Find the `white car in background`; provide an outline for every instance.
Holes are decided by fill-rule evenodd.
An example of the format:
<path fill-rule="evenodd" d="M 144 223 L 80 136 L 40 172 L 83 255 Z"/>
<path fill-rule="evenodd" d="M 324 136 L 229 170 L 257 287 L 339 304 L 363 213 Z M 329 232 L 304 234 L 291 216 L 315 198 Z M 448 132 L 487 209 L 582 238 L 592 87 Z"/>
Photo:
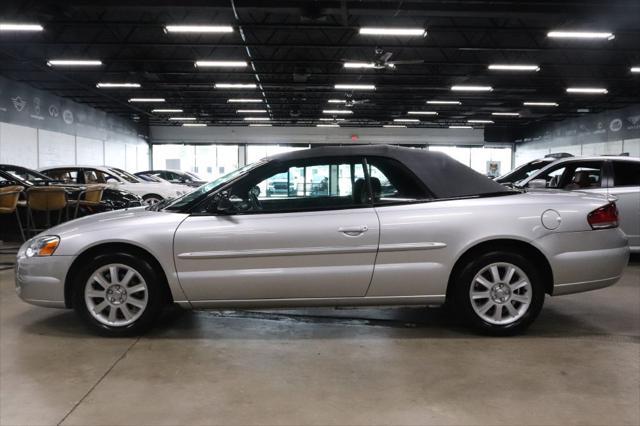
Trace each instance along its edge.
<path fill-rule="evenodd" d="M 535 189 L 558 189 L 576 191 L 604 195 L 615 201 L 620 214 L 620 226 L 627 235 L 632 253 L 640 253 L 640 159 L 626 156 L 594 156 L 592 157 L 573 157 L 560 159 L 546 166 L 515 185 L 517 187 Z"/>
<path fill-rule="evenodd" d="M 50 177 L 67 183 L 76 184 L 106 184 L 129 191 L 142 197 L 146 205 L 153 205 L 165 199 L 176 198 L 192 191 L 193 188 L 183 185 L 173 184 L 166 182 L 159 183 L 151 182 L 146 182 L 138 177 L 119 168 L 106 166 L 89 166 L 76 165 L 72 166 L 63 166 L 47 167 L 39 169 L 39 171 Z"/>

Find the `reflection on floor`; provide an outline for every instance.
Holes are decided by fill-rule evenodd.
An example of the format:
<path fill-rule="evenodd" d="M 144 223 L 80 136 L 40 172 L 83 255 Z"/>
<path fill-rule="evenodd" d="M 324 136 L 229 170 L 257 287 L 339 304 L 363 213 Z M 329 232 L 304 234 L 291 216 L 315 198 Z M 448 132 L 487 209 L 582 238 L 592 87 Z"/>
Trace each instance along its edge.
<path fill-rule="evenodd" d="M 542 315 L 525 336 L 500 339 L 481 337 L 470 332 L 436 308 L 309 309 L 269 311 L 188 312 L 175 309 L 168 312 L 153 333 L 138 339 L 105 339 L 88 334 L 72 312 L 33 307 L 20 302 L 13 291 L 13 270 L 0 271 L 0 424 L 152 424 L 640 424 L 640 258 L 635 258 L 618 285 L 595 292 L 547 299 Z"/>

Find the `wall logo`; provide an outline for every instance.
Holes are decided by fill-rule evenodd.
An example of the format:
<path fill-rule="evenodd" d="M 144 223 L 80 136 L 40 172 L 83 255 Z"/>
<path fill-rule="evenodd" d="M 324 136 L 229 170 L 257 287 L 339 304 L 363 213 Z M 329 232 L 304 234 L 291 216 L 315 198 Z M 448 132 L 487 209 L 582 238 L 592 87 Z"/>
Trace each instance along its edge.
<path fill-rule="evenodd" d="M 616 132 L 620 131 L 622 129 L 623 125 L 622 120 L 618 118 L 615 119 L 611 121 L 609 127 L 611 131 Z"/>
<path fill-rule="evenodd" d="M 72 124 L 74 120 L 73 113 L 69 110 L 64 110 L 62 115 L 63 119 L 66 124 Z"/>
<path fill-rule="evenodd" d="M 27 105 L 27 101 L 22 99 L 20 96 L 15 96 L 17 97 L 11 98 L 11 99 L 16 110 L 19 112 L 23 111 L 26 105 Z"/>
<path fill-rule="evenodd" d="M 41 111 L 41 101 L 39 97 L 34 97 L 33 100 L 34 107 L 33 112 L 34 114 L 39 116 Z"/>
<path fill-rule="evenodd" d="M 640 129 L 640 115 L 637 115 L 633 116 L 627 117 L 627 121 L 631 124 L 626 129 L 631 130 Z"/>
<path fill-rule="evenodd" d="M 57 118 L 59 115 L 59 111 L 56 105 L 50 105 L 48 109 L 49 115 L 54 118 Z"/>

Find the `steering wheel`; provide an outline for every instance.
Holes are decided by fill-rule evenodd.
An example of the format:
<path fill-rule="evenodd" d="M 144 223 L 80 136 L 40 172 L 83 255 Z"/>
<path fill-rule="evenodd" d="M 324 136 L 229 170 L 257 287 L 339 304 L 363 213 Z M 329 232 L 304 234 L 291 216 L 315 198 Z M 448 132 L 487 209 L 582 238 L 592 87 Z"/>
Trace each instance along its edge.
<path fill-rule="evenodd" d="M 256 186 L 249 190 L 249 200 L 251 204 L 253 210 L 263 210 L 263 207 L 258 197 L 260 193 L 260 188 Z"/>

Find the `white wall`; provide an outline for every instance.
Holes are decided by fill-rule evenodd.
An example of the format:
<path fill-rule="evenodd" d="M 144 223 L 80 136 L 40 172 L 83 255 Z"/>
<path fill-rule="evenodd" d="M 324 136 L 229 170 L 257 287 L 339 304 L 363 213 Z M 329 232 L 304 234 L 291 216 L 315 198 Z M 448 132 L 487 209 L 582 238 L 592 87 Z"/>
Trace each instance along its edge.
<path fill-rule="evenodd" d="M 38 129 L 4 123 L 0 123 L 0 163 L 12 164 L 16 164 L 31 168 L 38 168 Z"/>
<path fill-rule="evenodd" d="M 109 140 L 93 139 L 57 132 L 0 122 L 0 163 L 13 164 L 31 168 L 37 168 L 54 165 L 72 165 L 76 164 L 99 165 L 105 164 L 124 168 L 132 172 L 149 169 L 149 152 L 147 143 L 141 139 L 134 139 L 130 138 L 121 140 L 111 136 Z"/>
<path fill-rule="evenodd" d="M 414 144 L 425 145 L 429 144 L 468 145 L 484 145 L 484 129 L 401 128 L 360 128 L 352 127 L 330 128 L 302 127 L 226 127 L 220 126 L 198 127 L 163 126 L 150 126 L 150 136 L 152 143 L 170 143 L 174 144 L 191 143 L 224 144 L 350 144 L 354 143 L 367 144 Z"/>
<path fill-rule="evenodd" d="M 585 142 L 575 138 L 569 137 L 565 138 L 558 138 L 533 142 L 519 143 L 515 145 L 515 167 L 531 160 L 543 157 L 547 154 L 552 153 L 566 152 L 578 156 L 588 156 L 610 154 L 619 154 L 624 152 L 628 152 L 630 156 L 640 157 L 640 139 L 631 139 L 601 142 Z"/>

